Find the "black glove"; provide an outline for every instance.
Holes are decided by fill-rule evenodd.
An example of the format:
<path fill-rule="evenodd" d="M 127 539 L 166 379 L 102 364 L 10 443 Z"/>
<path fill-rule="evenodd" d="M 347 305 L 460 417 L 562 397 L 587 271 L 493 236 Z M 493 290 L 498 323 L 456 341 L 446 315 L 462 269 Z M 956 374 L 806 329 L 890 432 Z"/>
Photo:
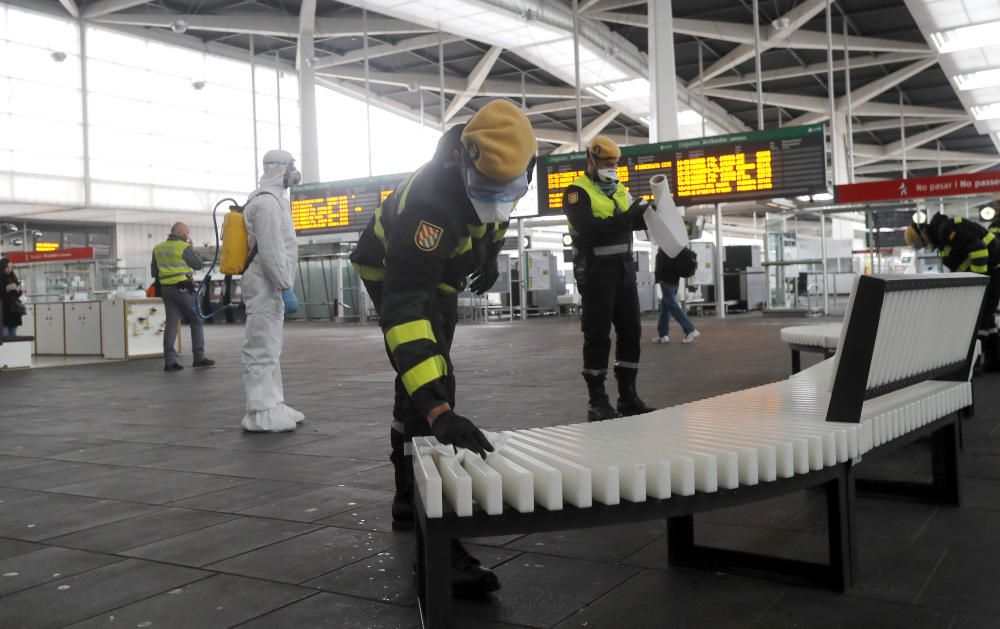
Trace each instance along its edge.
<path fill-rule="evenodd" d="M 443 444 L 447 444 L 468 449 L 478 454 L 485 459 L 486 453 L 494 450 L 493 446 L 485 436 L 470 420 L 451 411 L 446 411 L 436 418 L 431 427 L 432 434 Z"/>
<path fill-rule="evenodd" d="M 499 272 L 496 258 L 494 257 L 485 261 L 480 269 L 473 274 L 470 285 L 470 290 L 478 295 L 483 295 L 495 284 L 499 276 Z"/>
<path fill-rule="evenodd" d="M 640 197 L 635 199 L 626 212 L 632 216 L 644 214 L 647 209 L 654 206 L 646 199 Z"/>

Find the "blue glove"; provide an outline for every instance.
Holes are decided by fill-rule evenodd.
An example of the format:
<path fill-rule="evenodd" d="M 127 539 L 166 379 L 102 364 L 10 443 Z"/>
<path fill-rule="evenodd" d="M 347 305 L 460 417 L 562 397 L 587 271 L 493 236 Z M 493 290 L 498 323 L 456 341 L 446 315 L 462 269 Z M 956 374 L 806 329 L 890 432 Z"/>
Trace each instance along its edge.
<path fill-rule="evenodd" d="M 288 289 L 281 292 L 281 296 L 284 303 L 284 311 L 285 315 L 293 314 L 299 309 L 299 303 L 293 289 Z"/>

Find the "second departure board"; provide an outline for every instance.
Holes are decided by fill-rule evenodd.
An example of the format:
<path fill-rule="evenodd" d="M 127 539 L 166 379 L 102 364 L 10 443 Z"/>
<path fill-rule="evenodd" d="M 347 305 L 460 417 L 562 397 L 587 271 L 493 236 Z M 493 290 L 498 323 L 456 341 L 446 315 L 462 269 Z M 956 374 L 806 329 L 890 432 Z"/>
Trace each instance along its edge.
<path fill-rule="evenodd" d="M 828 192 L 824 125 L 805 126 L 662 143 L 623 147 L 618 173 L 619 179 L 635 197 L 651 198 L 650 177 L 663 173 L 669 180 L 676 204 L 683 206 L 797 196 Z M 586 170 L 586 154 L 577 153 L 541 157 L 538 168 L 539 215 L 561 214 L 565 189 Z"/>
<path fill-rule="evenodd" d="M 346 232 L 360 232 L 365 228 L 378 206 L 406 178 L 406 173 L 373 177 L 301 185 L 292 188 L 290 200 L 294 226 L 298 235 Z"/>

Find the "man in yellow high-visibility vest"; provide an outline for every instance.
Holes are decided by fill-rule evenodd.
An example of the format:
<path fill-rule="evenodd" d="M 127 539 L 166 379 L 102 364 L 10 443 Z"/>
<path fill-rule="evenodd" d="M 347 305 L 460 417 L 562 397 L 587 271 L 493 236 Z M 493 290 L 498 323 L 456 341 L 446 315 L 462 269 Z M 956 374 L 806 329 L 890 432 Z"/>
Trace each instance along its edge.
<path fill-rule="evenodd" d="M 159 285 L 166 312 L 166 322 L 163 337 L 165 371 L 178 371 L 184 368 L 177 360 L 175 345 L 178 326 L 182 317 L 190 327 L 195 367 L 208 367 L 214 365 L 214 361 L 205 357 L 203 323 L 195 308 L 196 300 L 194 284 L 192 278 L 195 269 L 202 269 L 203 263 L 201 257 L 194 250 L 189 237 L 190 230 L 186 224 L 180 222 L 173 224 L 169 238 L 155 246 L 153 250 L 151 268 L 152 275 Z"/>

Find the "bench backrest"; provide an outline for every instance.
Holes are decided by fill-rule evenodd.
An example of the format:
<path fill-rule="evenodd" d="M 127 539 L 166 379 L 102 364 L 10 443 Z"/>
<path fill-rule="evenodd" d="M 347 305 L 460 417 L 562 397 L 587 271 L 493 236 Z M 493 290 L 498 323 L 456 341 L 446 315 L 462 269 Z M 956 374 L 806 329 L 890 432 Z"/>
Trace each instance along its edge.
<path fill-rule="evenodd" d="M 984 276 L 970 273 L 858 276 L 853 287 L 832 370 L 831 400 L 827 415 L 827 421 L 859 422 L 863 401 L 930 379 L 965 379 L 971 366 L 977 322 L 988 279 Z"/>

